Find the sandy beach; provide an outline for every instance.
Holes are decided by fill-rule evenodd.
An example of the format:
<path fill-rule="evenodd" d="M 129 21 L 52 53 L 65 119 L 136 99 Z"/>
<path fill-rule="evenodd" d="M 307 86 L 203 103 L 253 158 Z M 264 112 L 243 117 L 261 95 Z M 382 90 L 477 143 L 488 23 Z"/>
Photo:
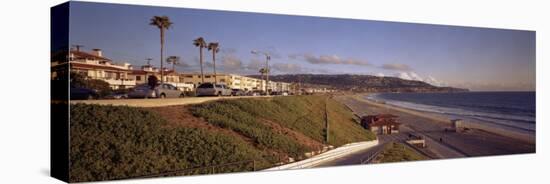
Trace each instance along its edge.
<path fill-rule="evenodd" d="M 491 127 L 479 125 L 473 126 L 467 131 L 461 132 L 448 132 L 444 130 L 451 127 L 450 121 L 444 117 L 418 111 L 411 110 L 371 101 L 363 98 L 364 95 L 348 95 L 346 96 L 338 96 L 334 98 L 347 106 L 359 116 L 384 113 L 389 113 L 399 116 L 398 121 L 402 123 L 400 135 L 389 136 L 381 136 L 382 139 L 392 139 L 395 141 L 402 141 L 407 137 L 402 134 L 413 133 L 425 137 L 428 145 L 427 151 L 433 154 L 435 158 L 455 158 L 475 156 L 483 156 L 513 154 L 530 153 L 534 153 L 536 150 L 534 135 L 511 131 L 504 129 L 495 129 Z"/>

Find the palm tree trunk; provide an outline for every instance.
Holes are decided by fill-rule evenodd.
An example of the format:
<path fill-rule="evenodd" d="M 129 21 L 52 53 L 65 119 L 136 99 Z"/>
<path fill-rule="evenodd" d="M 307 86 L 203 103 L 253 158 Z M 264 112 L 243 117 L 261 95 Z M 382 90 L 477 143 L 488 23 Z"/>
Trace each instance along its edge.
<path fill-rule="evenodd" d="M 160 29 L 161 43 L 161 52 L 160 59 L 161 65 L 160 63 L 161 77 L 161 83 L 164 83 L 164 71 L 163 66 L 164 50 L 164 29 L 162 28 Z"/>
<path fill-rule="evenodd" d="M 268 60 L 266 57 L 266 72 L 265 70 L 266 78 L 266 94 L 269 95 L 268 89 L 269 87 L 269 71 Z"/>
<path fill-rule="evenodd" d="M 213 49 L 213 64 L 214 76 L 215 82 L 213 83 L 217 84 L 217 78 L 216 69 L 215 54 L 215 50 L 217 49 Z"/>
<path fill-rule="evenodd" d="M 201 75 L 201 79 L 202 83 L 200 84 L 204 83 L 204 79 L 203 68 L 203 55 L 202 46 L 199 46 L 200 56 L 199 60 L 200 60 Z"/>

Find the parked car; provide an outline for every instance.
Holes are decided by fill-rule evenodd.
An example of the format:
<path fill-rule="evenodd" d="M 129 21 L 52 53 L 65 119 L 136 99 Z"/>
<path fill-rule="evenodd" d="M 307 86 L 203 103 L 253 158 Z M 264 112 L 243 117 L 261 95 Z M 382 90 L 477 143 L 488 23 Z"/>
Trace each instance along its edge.
<path fill-rule="evenodd" d="M 124 99 L 128 98 L 128 94 L 124 92 L 116 92 L 114 93 L 113 93 L 104 97 L 104 98 L 109 99 Z"/>
<path fill-rule="evenodd" d="M 249 91 L 245 94 L 248 96 L 260 96 L 261 95 L 261 91 L 257 90 L 251 90 L 253 91 Z"/>
<path fill-rule="evenodd" d="M 86 88 L 70 86 L 70 99 L 73 100 L 86 100 L 97 99 L 99 98 L 99 94 L 94 90 Z"/>
<path fill-rule="evenodd" d="M 245 95 L 245 91 L 241 89 L 232 89 L 232 95 L 235 96 L 243 96 Z"/>
<path fill-rule="evenodd" d="M 157 85 L 153 90 L 149 85 L 145 85 L 147 84 L 137 86 L 127 95 L 131 98 L 174 98 L 183 97 L 185 96 L 184 91 L 179 90 L 178 88 L 171 84 L 164 83 Z"/>
<path fill-rule="evenodd" d="M 230 88 L 223 84 L 204 83 L 200 85 L 199 85 L 196 90 L 196 95 L 199 96 L 230 96 L 232 95 L 232 91 Z"/>
<path fill-rule="evenodd" d="M 150 89 L 152 88 L 150 86 L 146 84 L 142 84 L 142 85 L 135 86 L 128 94 L 128 97 L 131 98 L 156 98 L 157 96 L 154 89 Z"/>
<path fill-rule="evenodd" d="M 184 91 L 183 91 L 179 89 L 175 86 L 171 84 L 165 83 L 164 84 L 160 84 L 160 85 L 156 87 L 155 91 L 158 97 L 161 98 L 181 98 L 185 97 Z"/>

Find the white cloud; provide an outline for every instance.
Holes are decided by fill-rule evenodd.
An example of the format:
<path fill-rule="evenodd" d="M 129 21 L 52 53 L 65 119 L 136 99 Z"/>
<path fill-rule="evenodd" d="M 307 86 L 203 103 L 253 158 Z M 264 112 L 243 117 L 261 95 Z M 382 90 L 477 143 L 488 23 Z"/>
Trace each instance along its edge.
<path fill-rule="evenodd" d="M 409 66 L 405 64 L 393 63 L 391 64 L 384 64 L 381 66 L 380 67 L 387 70 L 391 70 L 404 71 L 412 71 L 412 68 Z"/>
<path fill-rule="evenodd" d="M 445 83 L 436 79 L 435 77 L 429 76 L 425 78 L 421 77 L 421 76 L 414 72 L 398 72 L 400 73 L 395 73 L 394 76 L 402 79 L 409 80 L 422 81 L 435 86 L 445 86 Z"/>
<path fill-rule="evenodd" d="M 443 82 L 438 80 L 431 76 L 429 76 L 423 80 L 425 81 L 423 82 L 426 82 L 435 86 L 445 86 L 447 85 Z"/>

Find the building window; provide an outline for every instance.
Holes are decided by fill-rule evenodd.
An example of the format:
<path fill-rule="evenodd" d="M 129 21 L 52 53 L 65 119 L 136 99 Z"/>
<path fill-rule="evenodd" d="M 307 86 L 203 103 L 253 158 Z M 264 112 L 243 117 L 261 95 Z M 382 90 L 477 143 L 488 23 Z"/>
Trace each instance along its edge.
<path fill-rule="evenodd" d="M 136 76 L 136 80 L 138 81 L 141 81 L 141 76 Z"/>

